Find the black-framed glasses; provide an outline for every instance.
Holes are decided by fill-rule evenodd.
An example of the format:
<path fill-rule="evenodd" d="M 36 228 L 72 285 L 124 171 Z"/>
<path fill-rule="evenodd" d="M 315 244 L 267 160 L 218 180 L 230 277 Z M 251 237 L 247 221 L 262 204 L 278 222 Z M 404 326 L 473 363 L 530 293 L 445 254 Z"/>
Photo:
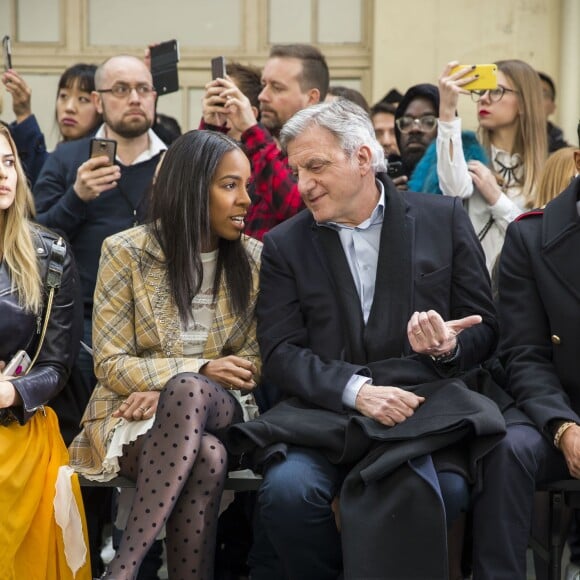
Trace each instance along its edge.
<path fill-rule="evenodd" d="M 510 89 L 499 84 L 498 87 L 494 89 L 486 90 L 475 90 L 471 91 L 471 97 L 474 102 L 479 102 L 483 97 L 487 93 L 488 93 L 490 101 L 495 103 L 501 100 L 506 92 L 515 93 L 519 92 L 516 90 Z"/>
<path fill-rule="evenodd" d="M 421 117 L 403 116 L 396 120 L 396 124 L 401 133 L 409 133 L 415 128 L 422 132 L 429 132 L 436 128 L 437 122 L 437 117 L 434 115 L 426 115 Z"/>
<path fill-rule="evenodd" d="M 128 98 L 131 92 L 135 90 L 139 97 L 150 97 L 155 91 L 153 86 L 146 84 L 131 85 L 123 83 L 117 83 L 109 89 L 97 89 L 97 93 L 111 93 L 115 97 L 121 99 Z"/>

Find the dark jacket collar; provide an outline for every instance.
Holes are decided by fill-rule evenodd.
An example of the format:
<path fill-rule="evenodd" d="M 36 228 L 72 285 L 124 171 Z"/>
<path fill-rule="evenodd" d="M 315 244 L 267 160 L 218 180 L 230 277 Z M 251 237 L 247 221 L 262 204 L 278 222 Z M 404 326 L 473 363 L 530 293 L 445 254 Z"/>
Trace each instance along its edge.
<path fill-rule="evenodd" d="M 576 205 L 580 195 L 580 177 L 577 177 L 569 187 L 556 198 L 546 206 L 542 223 L 542 231 L 541 250 L 546 264 L 565 287 L 580 301 L 580 268 L 576 267 L 578 253 L 580 249 L 580 218 Z"/>
<path fill-rule="evenodd" d="M 580 226 L 580 218 L 577 208 L 577 203 L 580 197 L 580 177 L 577 177 L 569 186 L 568 188 L 546 206 L 544 213 L 542 239 L 542 247 L 547 249 L 563 240 Z"/>

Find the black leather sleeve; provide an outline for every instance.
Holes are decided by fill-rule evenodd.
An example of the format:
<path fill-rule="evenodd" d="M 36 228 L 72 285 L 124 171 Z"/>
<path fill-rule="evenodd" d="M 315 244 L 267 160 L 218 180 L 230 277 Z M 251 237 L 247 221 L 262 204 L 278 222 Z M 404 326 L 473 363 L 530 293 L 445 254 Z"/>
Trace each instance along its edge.
<path fill-rule="evenodd" d="M 82 330 L 82 304 L 78 276 L 70 248 L 67 247 L 60 287 L 55 294 L 46 334 L 37 360 L 32 369 L 27 375 L 17 378 L 11 381 L 23 400 L 22 407 L 12 408 L 21 423 L 26 422 L 38 407 L 45 404 L 60 392 L 67 381 L 72 365 L 77 356 Z M 48 251 L 48 257 L 42 267 L 43 276 L 45 276 L 50 256 L 50 250 L 54 237 L 43 232 L 40 236 Z M 28 350 L 31 359 L 36 351 L 37 338 Z"/>

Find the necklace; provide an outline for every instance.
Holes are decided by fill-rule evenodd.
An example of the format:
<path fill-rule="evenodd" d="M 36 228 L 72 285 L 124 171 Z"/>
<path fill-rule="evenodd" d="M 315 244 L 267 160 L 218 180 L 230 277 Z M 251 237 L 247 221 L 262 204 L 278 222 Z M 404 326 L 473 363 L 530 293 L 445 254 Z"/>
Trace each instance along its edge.
<path fill-rule="evenodd" d="M 504 164 L 499 160 L 497 154 L 494 161 L 499 167 L 498 172 L 501 176 L 504 182 L 505 186 L 509 187 L 515 184 L 521 184 L 520 180 L 516 174 L 516 170 L 518 170 L 522 165 L 522 161 L 518 160 L 511 165 Z"/>

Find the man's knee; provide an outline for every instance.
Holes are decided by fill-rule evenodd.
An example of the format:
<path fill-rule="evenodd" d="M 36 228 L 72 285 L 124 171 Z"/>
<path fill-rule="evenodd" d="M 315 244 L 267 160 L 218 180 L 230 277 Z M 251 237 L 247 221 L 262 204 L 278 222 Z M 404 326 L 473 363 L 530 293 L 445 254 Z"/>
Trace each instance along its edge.
<path fill-rule="evenodd" d="M 337 492 L 338 484 L 337 472 L 336 468 L 314 454 L 306 453 L 290 453 L 286 459 L 269 467 L 264 476 L 264 480 L 258 493 L 258 505 L 268 520 L 268 514 L 273 517 L 296 518 L 302 518 L 304 510 L 330 510 L 330 503 Z"/>
<path fill-rule="evenodd" d="M 529 425 L 514 425 L 508 427 L 506 434 L 492 451 L 489 456 L 489 461 L 510 468 L 518 466 L 530 475 L 535 474 L 547 443 L 541 434 L 536 428 Z"/>
<path fill-rule="evenodd" d="M 470 501 L 470 490 L 466 479 L 462 476 L 456 473 L 446 471 L 438 472 L 438 477 L 446 514 L 446 522 L 448 527 L 463 513 L 468 512 Z"/>

